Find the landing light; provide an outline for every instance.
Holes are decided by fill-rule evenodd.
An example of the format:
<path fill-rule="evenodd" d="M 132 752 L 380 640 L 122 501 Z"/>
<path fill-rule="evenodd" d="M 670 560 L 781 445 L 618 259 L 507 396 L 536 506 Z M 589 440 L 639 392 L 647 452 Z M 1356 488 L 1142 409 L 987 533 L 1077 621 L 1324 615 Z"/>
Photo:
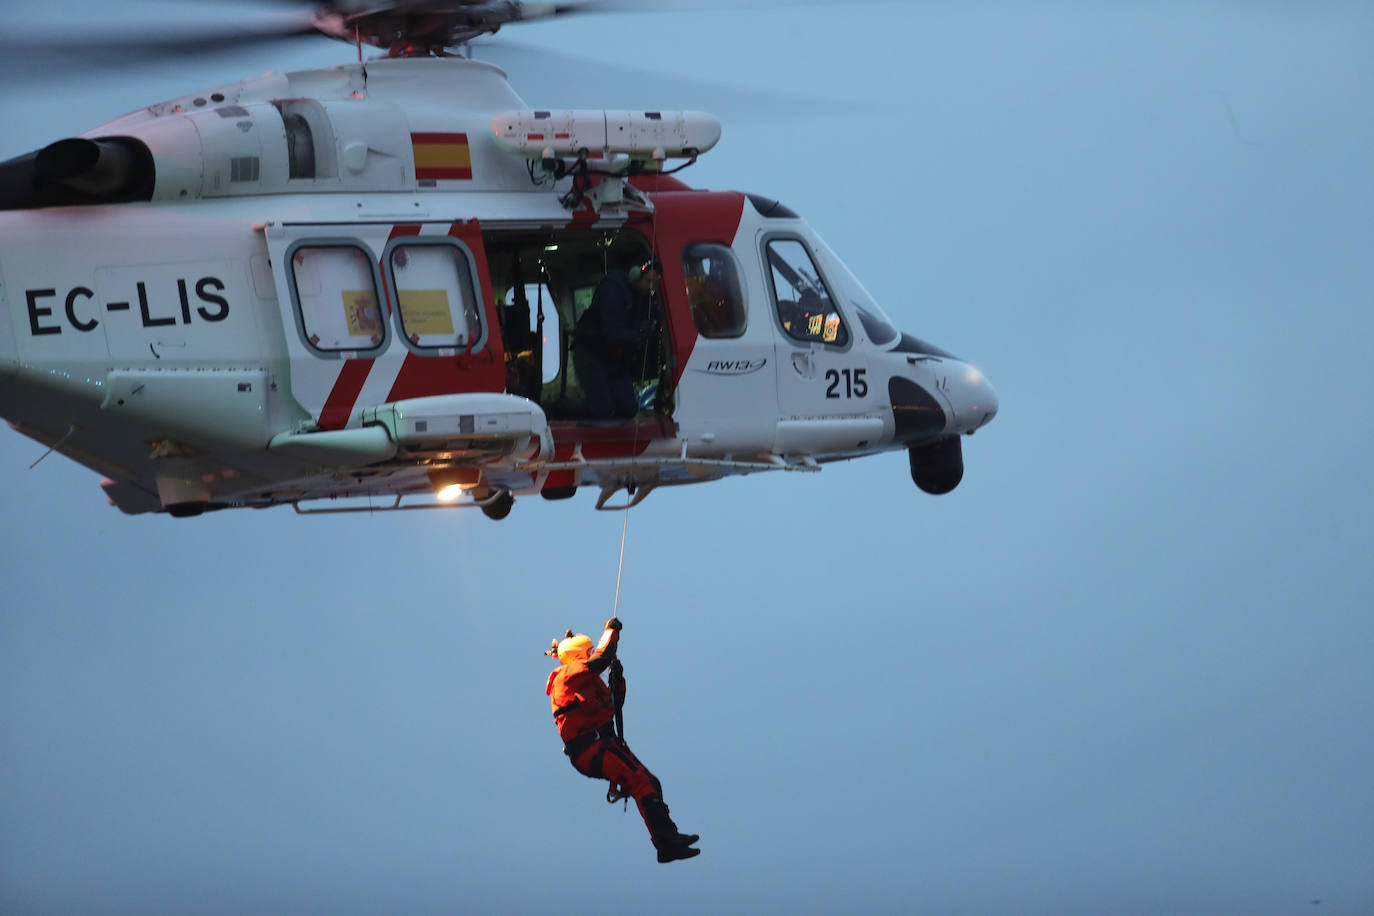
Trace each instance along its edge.
<path fill-rule="evenodd" d="M 466 491 L 476 488 L 481 480 L 481 473 L 479 469 L 471 467 L 448 467 L 428 470 L 428 476 L 435 491 L 436 498 L 441 501 L 450 502 L 456 500 Z"/>
<path fill-rule="evenodd" d="M 451 484 L 440 489 L 436 494 L 437 499 L 444 502 L 451 502 L 457 500 L 469 487 L 462 484 Z"/>

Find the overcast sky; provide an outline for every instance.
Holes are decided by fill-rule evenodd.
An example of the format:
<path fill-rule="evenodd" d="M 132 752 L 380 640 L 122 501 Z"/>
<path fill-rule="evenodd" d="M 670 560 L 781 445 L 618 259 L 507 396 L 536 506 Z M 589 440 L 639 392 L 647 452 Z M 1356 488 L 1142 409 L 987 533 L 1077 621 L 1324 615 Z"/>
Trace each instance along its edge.
<path fill-rule="evenodd" d="M 901 453 L 826 468 L 820 475 L 769 475 L 655 493 L 630 514 L 621 600 L 629 743 L 661 779 L 680 827 L 703 835 L 699 859 L 660 867 L 640 823 L 567 765 L 548 714 L 543 647 L 567 626 L 593 632 L 611 611 L 623 515 L 594 512 L 592 493 L 561 503 L 524 499 L 501 524 L 464 511 L 305 518 L 284 508 L 182 519 L 125 516 L 107 505 L 95 474 L 39 445 L 4 429 L 0 583 L 0 910 L 8 913 L 789 912 L 1354 914 L 1374 912 L 1374 423 L 1374 9 L 1367 2 L 837 3 L 768 11 L 588 17 L 511 31 L 500 55 L 530 105 L 700 107 L 722 114 L 723 143 L 683 177 L 697 186 L 764 192 L 805 215 L 904 329 L 978 363 L 999 391 L 1001 415 L 966 443 L 964 484 L 944 498 L 916 491 Z M 0 160 L 146 104 L 259 73 L 348 62 L 349 46 L 307 39 L 212 61 L 104 69 L 73 79 L 55 62 L 0 93 Z M 109 4 L 21 2 L 6 23 L 112 21 Z"/>

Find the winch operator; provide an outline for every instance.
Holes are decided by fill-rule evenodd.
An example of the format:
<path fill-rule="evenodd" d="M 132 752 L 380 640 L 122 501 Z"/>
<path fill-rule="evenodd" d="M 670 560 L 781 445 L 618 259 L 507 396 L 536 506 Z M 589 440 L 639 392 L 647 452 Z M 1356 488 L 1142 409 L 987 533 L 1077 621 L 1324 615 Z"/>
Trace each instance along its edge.
<path fill-rule="evenodd" d="M 664 266 L 656 256 L 624 273 L 613 269 L 594 290 L 592 301 L 577 323 L 572 352 L 573 367 L 583 391 L 583 402 L 573 412 L 585 419 L 631 419 L 637 414 L 638 405 L 634 384 L 644 370 L 654 308 L 653 304 L 662 280 Z"/>
<path fill-rule="evenodd" d="M 636 758 L 615 728 L 616 714 L 624 699 L 623 678 L 618 678 L 618 667 L 613 670 L 613 681 L 619 689 L 613 692 L 600 675 L 617 663 L 616 654 L 621 623 L 614 617 L 606 622 L 604 631 L 596 648 L 585 634 L 572 634 L 555 644 L 548 654 L 556 654 L 561 666 L 550 673 L 546 689 L 564 750 L 575 770 L 590 778 L 608 780 L 621 797 L 633 797 L 657 851 L 657 860 L 662 863 L 694 857 L 701 851 L 692 847 L 700 836 L 680 833 L 670 817 L 659 780 Z"/>

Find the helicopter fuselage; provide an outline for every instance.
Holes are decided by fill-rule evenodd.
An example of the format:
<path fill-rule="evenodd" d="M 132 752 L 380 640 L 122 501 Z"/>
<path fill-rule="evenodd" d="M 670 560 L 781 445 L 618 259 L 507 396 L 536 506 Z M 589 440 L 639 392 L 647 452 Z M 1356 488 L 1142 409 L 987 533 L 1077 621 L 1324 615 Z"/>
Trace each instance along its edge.
<path fill-rule="evenodd" d="M 963 476 L 959 437 L 985 425 L 997 412 L 996 394 L 973 366 L 894 327 L 840 260 L 792 210 L 754 194 L 698 191 L 657 174 L 552 179 L 546 162 L 516 156 L 493 136 L 497 114 L 529 111 L 496 68 L 463 60 L 390 60 L 253 80 L 144 109 L 35 154 L 0 164 L 0 310 L 0 412 L 15 429 L 106 475 L 104 489 L 123 511 L 188 515 L 212 508 L 293 504 L 304 511 L 347 497 L 421 498 L 454 484 L 496 518 L 520 495 L 569 496 L 581 485 L 600 487 L 599 509 L 623 488 L 635 503 L 653 488 L 768 470 L 813 470 L 830 461 L 906 448 L 916 483 L 929 492 L 948 492 Z M 645 293 L 635 341 L 597 357 L 625 379 L 636 400 L 632 411 L 598 416 L 577 366 L 591 344 L 583 322 L 608 274 L 637 274 L 656 257 L 662 271 Z"/>

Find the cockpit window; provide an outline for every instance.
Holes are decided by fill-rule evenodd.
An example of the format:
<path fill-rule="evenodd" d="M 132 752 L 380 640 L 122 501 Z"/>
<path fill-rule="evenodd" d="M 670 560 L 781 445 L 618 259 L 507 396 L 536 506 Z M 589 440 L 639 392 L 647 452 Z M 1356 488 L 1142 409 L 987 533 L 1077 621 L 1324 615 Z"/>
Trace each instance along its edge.
<path fill-rule="evenodd" d="M 728 247 L 713 243 L 694 243 L 685 247 L 683 253 L 684 278 L 694 323 L 699 334 L 706 338 L 734 338 L 744 334 L 747 324 L 747 317 L 740 279 L 735 260 Z"/>
<path fill-rule="evenodd" d="M 886 318 L 870 297 L 868 301 L 873 306 L 872 310 L 861 305 L 856 301 L 857 297 L 851 294 L 850 300 L 855 306 L 856 311 L 870 341 L 876 345 L 886 344 L 897 337 L 899 332 Z"/>
<path fill-rule="evenodd" d="M 782 238 L 769 241 L 766 250 L 774 299 L 783 329 L 792 338 L 803 341 L 816 341 L 837 346 L 847 345 L 849 338 L 848 331 L 829 291 L 808 251 L 799 240 Z"/>
<path fill-rule="evenodd" d="M 828 246 L 821 243 L 818 253 L 833 281 L 839 285 L 842 296 L 853 308 L 871 343 L 878 346 L 887 345 L 901 334 L 876 301 L 857 278 Z"/>

